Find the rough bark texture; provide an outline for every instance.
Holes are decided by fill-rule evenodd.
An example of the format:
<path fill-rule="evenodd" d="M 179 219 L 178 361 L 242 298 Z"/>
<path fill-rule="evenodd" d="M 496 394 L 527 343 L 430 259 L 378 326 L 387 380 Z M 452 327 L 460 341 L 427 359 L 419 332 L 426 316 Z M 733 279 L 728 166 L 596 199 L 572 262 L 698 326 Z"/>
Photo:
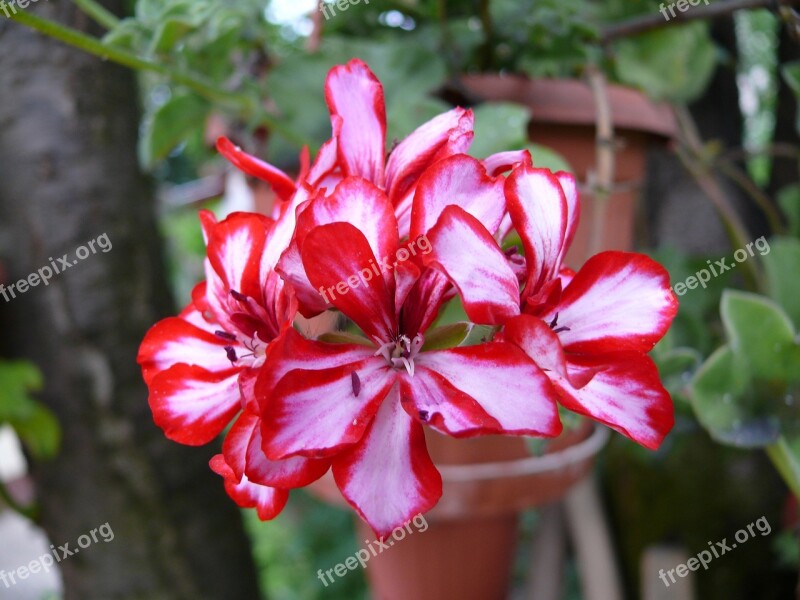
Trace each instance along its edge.
<path fill-rule="evenodd" d="M 63 449 L 55 462 L 34 466 L 42 524 L 54 544 L 75 547 L 77 538 L 108 522 L 115 536 L 112 542 L 93 545 L 61 563 L 68 600 L 152 599 L 254 599 L 258 597 L 252 560 L 237 510 L 224 494 L 220 479 L 206 467 L 214 448 L 190 449 L 168 442 L 153 424 L 135 356 L 145 329 L 173 310 L 164 277 L 151 188 L 138 171 L 135 154 L 138 118 L 136 82 L 131 73 L 61 45 L 0 16 L 0 255 L 9 281 L 17 281 L 68 252 L 72 262 L 77 248 L 105 233 L 114 246 L 107 254 L 100 250 L 53 279 L 0 305 L 3 355 L 32 359 L 42 368 L 47 384 L 41 399 L 55 411 L 64 429 Z M 88 22 L 70 2 L 51 0 L 26 9 L 82 29 L 91 29 Z M 119 14 L 122 1 L 108 7 Z"/>

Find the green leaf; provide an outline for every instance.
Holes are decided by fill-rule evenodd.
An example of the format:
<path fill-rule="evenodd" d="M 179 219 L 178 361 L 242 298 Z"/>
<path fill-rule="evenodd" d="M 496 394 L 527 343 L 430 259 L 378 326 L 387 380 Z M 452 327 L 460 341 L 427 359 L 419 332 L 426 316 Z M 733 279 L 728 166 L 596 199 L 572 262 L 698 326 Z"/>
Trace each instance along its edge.
<path fill-rule="evenodd" d="M 753 406 L 755 399 L 751 393 L 751 386 L 746 370 L 738 368 L 737 360 L 730 347 L 726 345 L 717 350 L 700 369 L 691 384 L 692 405 L 699 421 L 712 437 L 721 443 L 748 448 L 765 446 L 776 442 L 780 434 L 780 423 L 774 416 L 761 413 Z"/>
<path fill-rule="evenodd" d="M 792 435 L 800 433 L 800 418 L 795 403 L 800 391 L 800 346 L 795 340 L 794 329 L 786 314 L 771 300 L 754 294 L 728 290 L 723 295 L 721 310 L 722 318 L 730 343 L 716 351 L 699 370 L 690 387 L 692 404 L 699 421 L 716 440 L 739 447 L 759 447 L 774 444 L 781 435 Z"/>
<path fill-rule="evenodd" d="M 116 27 L 111 30 L 104 36 L 102 40 L 105 45 L 133 51 L 140 51 L 144 44 L 147 31 L 140 22 L 134 19 L 128 18 L 120 21 Z"/>
<path fill-rule="evenodd" d="M 435 328 L 426 332 L 424 345 L 422 349 L 425 351 L 452 348 L 460 345 L 467 337 L 473 326 L 467 322 L 461 322 Z"/>
<path fill-rule="evenodd" d="M 655 99 L 684 102 L 688 102 L 701 96 L 715 70 L 717 59 L 716 49 L 709 35 L 706 23 L 696 22 L 684 25 L 658 29 L 616 41 L 613 45 L 616 60 L 615 71 L 619 80 L 623 83 L 639 88 Z"/>
<path fill-rule="evenodd" d="M 34 364 L 22 361 L 0 362 L 0 422 L 25 419 L 30 417 L 35 410 L 36 404 L 30 394 L 42 389 L 43 383 L 41 374 Z"/>
<path fill-rule="evenodd" d="M 354 344 L 366 346 L 372 346 L 373 344 L 367 339 L 359 335 L 342 331 L 337 331 L 335 332 L 328 332 L 317 337 L 317 340 L 322 342 L 334 344 Z"/>
<path fill-rule="evenodd" d="M 783 65 L 781 69 L 782 76 L 789 87 L 794 93 L 799 102 L 800 100 L 800 61 L 794 61 Z M 800 112 L 798 110 L 796 120 L 796 128 L 799 133 L 800 131 Z"/>
<path fill-rule="evenodd" d="M 795 330 L 800 329 L 800 279 L 797 275 L 800 271 L 800 240 L 788 237 L 774 237 L 766 248 L 766 253 L 762 254 L 767 278 L 767 288 L 769 296 L 782 307 L 793 322 Z"/>
<path fill-rule="evenodd" d="M 174 96 L 156 110 L 152 116 L 145 121 L 145 126 L 139 142 L 139 153 L 141 164 L 150 169 L 157 162 L 163 159 L 178 145 L 185 140 L 193 131 L 204 127 L 206 117 L 210 107 L 206 101 L 194 94 L 186 93 Z"/>
<path fill-rule="evenodd" d="M 469 153 L 476 158 L 482 159 L 492 154 L 505 151 L 518 149 L 524 146 L 527 140 L 527 125 L 530 118 L 530 112 L 526 107 L 512 103 L 488 102 L 475 108 L 474 140 Z"/>
<path fill-rule="evenodd" d="M 61 430 L 58 422 L 53 413 L 42 405 L 37 404 L 32 414 L 24 420 L 11 422 L 12 426 L 23 443 L 36 459 L 43 460 L 54 457 L 58 452 L 61 442 Z"/>
<path fill-rule="evenodd" d="M 800 185 L 794 184 L 784 188 L 777 194 L 777 201 L 781 209 L 787 217 L 789 224 L 789 229 L 791 234 L 796 237 L 800 237 Z"/>
<path fill-rule="evenodd" d="M 791 320 L 779 306 L 767 298 L 751 293 L 729 290 L 723 294 L 721 306 L 721 315 L 732 349 L 738 360 L 738 366 L 747 369 L 747 373 L 751 378 L 771 382 L 800 382 L 800 346 L 795 339 L 795 332 Z"/>
<path fill-rule="evenodd" d="M 186 34 L 190 32 L 195 28 L 195 24 L 184 18 L 169 18 L 160 24 L 156 30 L 150 46 L 150 54 L 164 54 L 169 52 L 183 39 Z"/>

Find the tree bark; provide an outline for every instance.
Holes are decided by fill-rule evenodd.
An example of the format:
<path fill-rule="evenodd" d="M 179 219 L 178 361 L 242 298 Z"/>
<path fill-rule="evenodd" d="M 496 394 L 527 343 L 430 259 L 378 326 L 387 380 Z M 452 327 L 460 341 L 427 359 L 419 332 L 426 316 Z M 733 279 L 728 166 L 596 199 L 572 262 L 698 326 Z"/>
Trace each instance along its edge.
<path fill-rule="evenodd" d="M 54 545 L 69 543 L 73 550 L 79 537 L 108 522 L 115 538 L 106 544 L 102 540 L 61 562 L 67 600 L 152 599 L 258 599 L 255 572 L 239 513 L 206 463 L 217 448 L 186 449 L 167 441 L 153 423 L 136 359 L 137 347 L 148 327 L 172 311 L 154 216 L 153 189 L 138 169 L 135 152 L 139 117 L 135 78 L 130 72 L 63 46 L 0 16 L 0 262 L 6 263 L 7 283 L 24 278 L 68 252 L 72 261 L 77 248 L 105 233 L 114 246 L 107 253 L 99 250 L 55 277 L 47 286 L 41 285 L 0 304 L 0 333 L 5 355 L 33 360 L 43 370 L 46 387 L 40 398 L 58 415 L 65 437 L 56 461 L 33 465 L 42 524 Z M 26 9 L 97 34 L 72 3 L 50 0 Z M 119 15 L 124 2 L 115 0 L 106 6 Z"/>

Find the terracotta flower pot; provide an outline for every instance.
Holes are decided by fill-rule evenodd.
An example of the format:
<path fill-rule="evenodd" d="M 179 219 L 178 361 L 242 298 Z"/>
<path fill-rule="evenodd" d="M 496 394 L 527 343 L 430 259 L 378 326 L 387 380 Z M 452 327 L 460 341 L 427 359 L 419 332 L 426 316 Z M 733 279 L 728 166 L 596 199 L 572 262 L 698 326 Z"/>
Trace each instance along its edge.
<path fill-rule="evenodd" d="M 482 74 L 463 77 L 460 84 L 472 96 L 491 101 L 513 102 L 528 107 L 532 113 L 528 131 L 530 141 L 551 148 L 565 157 L 582 184 L 596 165 L 596 109 L 594 96 L 587 82 L 567 79 L 534 79 L 513 75 Z M 615 164 L 614 191 L 609 199 L 608 209 L 603 217 L 602 232 L 599 242 L 600 249 L 631 250 L 633 246 L 636 198 L 645 174 L 647 149 L 654 144 L 663 143 L 675 135 L 677 128 L 675 117 L 669 105 L 655 103 L 634 89 L 612 84 L 606 88 L 613 120 L 615 139 Z M 579 228 L 567 257 L 567 264 L 577 269 L 588 257 L 591 232 L 594 226 L 591 194 L 584 188 L 582 195 L 582 210 Z"/>
<path fill-rule="evenodd" d="M 565 434 L 551 443 L 546 454 L 540 457 L 530 456 L 522 439 L 496 436 L 464 440 L 450 438 L 426 430 L 428 448 L 443 478 L 443 495 L 438 505 L 424 516 L 429 527 L 425 531 L 415 530 L 400 541 L 393 542 L 391 549 L 369 559 L 366 572 L 375 600 L 437 600 L 455 598 L 462 600 L 501 600 L 507 596 L 518 531 L 518 515 L 521 510 L 558 500 L 590 471 L 594 457 L 608 437 L 608 430 L 587 423 L 585 427 Z M 329 474 L 310 488 L 314 493 L 331 503 L 345 505 L 344 501 Z M 375 536 L 368 526 L 359 520 L 358 540 L 372 540 Z"/>

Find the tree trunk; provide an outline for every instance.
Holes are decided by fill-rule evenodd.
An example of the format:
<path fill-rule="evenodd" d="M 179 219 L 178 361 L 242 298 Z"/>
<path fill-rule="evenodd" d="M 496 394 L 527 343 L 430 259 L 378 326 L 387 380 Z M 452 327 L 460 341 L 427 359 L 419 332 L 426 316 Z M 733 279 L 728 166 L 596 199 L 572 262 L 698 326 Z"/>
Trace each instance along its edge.
<path fill-rule="evenodd" d="M 221 480 L 206 465 L 216 448 L 189 449 L 168 442 L 153 423 L 136 359 L 137 347 L 149 325 L 172 311 L 154 217 L 153 191 L 138 169 L 135 150 L 139 115 L 135 79 L 130 72 L 66 47 L 0 16 L 0 262 L 4 262 L 8 282 L 18 281 L 67 253 L 73 261 L 78 247 L 106 233 L 113 246 L 107 253 L 100 250 L 55 276 L 48 286 L 38 285 L 0 305 L 3 355 L 33 360 L 43 370 L 46 387 L 40 398 L 58 415 L 64 434 L 62 449 L 55 462 L 33 465 L 42 525 L 55 545 L 67 543 L 74 549 L 78 538 L 107 522 L 115 537 L 107 544 L 101 540 L 60 563 L 68 600 L 152 599 L 257 599 L 258 595 L 252 559 L 237 509 L 224 493 Z M 70 2 L 50 0 L 26 8 L 80 29 L 97 33 Z M 114 0 L 108 7 L 119 14 L 124 2 Z M 37 557 L 21 557 L 21 564 Z"/>

